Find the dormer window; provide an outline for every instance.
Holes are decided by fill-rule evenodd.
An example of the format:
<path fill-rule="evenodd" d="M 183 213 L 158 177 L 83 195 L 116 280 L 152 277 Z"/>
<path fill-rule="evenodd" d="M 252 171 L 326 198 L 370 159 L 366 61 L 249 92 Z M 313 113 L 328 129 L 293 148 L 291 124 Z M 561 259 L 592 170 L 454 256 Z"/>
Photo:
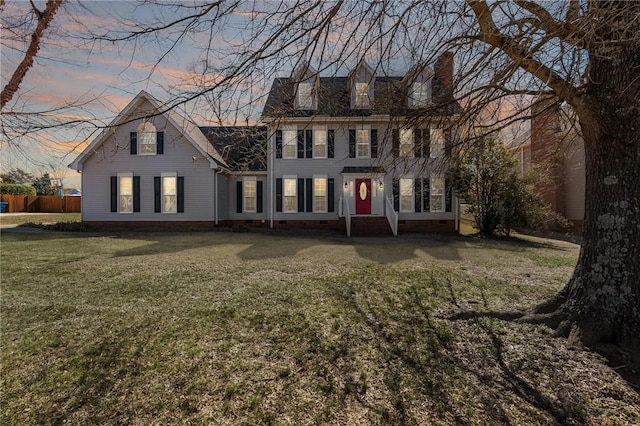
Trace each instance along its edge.
<path fill-rule="evenodd" d="M 355 88 L 356 92 L 355 95 L 355 108 L 370 108 L 369 89 L 369 83 L 355 83 Z"/>
<path fill-rule="evenodd" d="M 298 83 L 297 94 L 297 109 L 308 110 L 314 109 L 313 86 L 311 82 Z"/>
<path fill-rule="evenodd" d="M 431 101 L 431 84 L 430 80 L 428 81 L 418 82 L 414 82 L 411 86 L 411 90 L 409 103 L 411 107 L 418 108 L 425 107 L 429 105 Z"/>
<path fill-rule="evenodd" d="M 156 148 L 156 144 L 157 138 L 156 127 L 152 123 L 148 122 L 143 122 L 138 128 L 138 141 L 140 149 L 139 150 L 139 155 L 154 155 L 157 153 Z"/>

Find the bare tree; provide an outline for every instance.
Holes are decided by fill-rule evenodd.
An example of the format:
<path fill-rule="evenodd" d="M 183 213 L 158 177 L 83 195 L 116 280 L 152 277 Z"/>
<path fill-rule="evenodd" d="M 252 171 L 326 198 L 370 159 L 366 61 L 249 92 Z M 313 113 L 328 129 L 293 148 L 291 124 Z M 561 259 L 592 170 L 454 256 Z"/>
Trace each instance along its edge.
<path fill-rule="evenodd" d="M 156 49 L 158 66 L 185 42 L 199 47 L 200 55 L 192 65 L 196 78 L 172 89 L 173 96 L 166 104 L 167 109 L 184 106 L 200 113 L 210 110 L 209 121 L 237 120 L 255 115 L 271 79 L 282 69 L 292 70 L 306 60 L 314 63 L 320 74 L 343 74 L 365 58 L 379 75 L 401 74 L 415 63 L 431 63 L 445 51 L 453 51 L 458 64 L 453 95 L 466 107 L 456 126 L 471 127 L 480 111 L 506 97 L 550 93 L 573 107 L 586 142 L 586 208 L 583 245 L 573 277 L 554 299 L 521 316 L 520 321 L 543 322 L 575 342 L 589 345 L 608 341 L 637 344 L 640 333 L 640 146 L 638 139 L 640 124 L 640 3 L 632 1 L 600 1 L 538 2 L 523 0 L 508 1 L 412 2 L 328 2 L 317 0 L 303 0 L 296 2 L 273 3 L 205 2 L 186 5 L 147 1 L 140 3 L 157 11 L 152 20 L 125 23 L 119 28 L 91 28 L 86 38 L 93 43 L 117 45 L 134 42 L 139 49 Z M 514 107 L 513 112 L 489 124 L 494 130 L 522 119 L 522 111 Z"/>

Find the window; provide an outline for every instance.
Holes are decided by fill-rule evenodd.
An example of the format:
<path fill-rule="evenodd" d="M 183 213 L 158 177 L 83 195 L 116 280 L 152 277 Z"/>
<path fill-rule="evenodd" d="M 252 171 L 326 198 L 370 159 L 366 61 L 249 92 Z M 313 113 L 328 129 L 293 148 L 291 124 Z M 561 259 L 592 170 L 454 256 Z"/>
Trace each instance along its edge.
<path fill-rule="evenodd" d="M 283 211 L 286 213 L 293 213 L 297 212 L 297 177 L 283 177 L 284 207 Z"/>
<path fill-rule="evenodd" d="M 327 177 L 313 177 L 313 211 L 316 213 L 327 213 Z"/>
<path fill-rule="evenodd" d="M 297 158 L 297 128 L 295 127 L 283 128 L 283 158 L 291 159 L 292 158 Z"/>
<path fill-rule="evenodd" d="M 248 177 L 243 180 L 243 211 L 249 213 L 255 213 L 257 209 L 257 204 L 256 200 L 257 194 L 257 183 L 255 178 Z"/>
<path fill-rule="evenodd" d="M 327 126 L 313 126 L 313 158 L 327 158 Z"/>
<path fill-rule="evenodd" d="M 414 183 L 413 179 L 407 178 L 400 178 L 400 212 L 413 212 L 414 208 L 413 201 L 414 203 L 413 189 L 414 191 Z"/>
<path fill-rule="evenodd" d="M 399 155 L 405 157 L 412 157 L 414 153 L 413 146 L 413 131 L 410 129 L 400 129 L 399 136 L 400 139 L 399 144 Z"/>
<path fill-rule="evenodd" d="M 118 195 L 119 199 L 118 210 L 119 213 L 133 213 L 133 174 L 131 173 L 126 174 L 118 174 Z"/>
<path fill-rule="evenodd" d="M 430 128 L 430 158 L 437 158 L 441 157 L 444 153 L 444 134 L 443 129 L 439 128 Z"/>
<path fill-rule="evenodd" d="M 297 97 L 297 101 L 298 109 L 304 109 L 308 110 L 313 109 L 314 100 L 312 90 L 314 86 L 310 83 L 299 83 L 298 86 Z"/>
<path fill-rule="evenodd" d="M 356 129 L 356 158 L 370 158 L 370 129 Z"/>
<path fill-rule="evenodd" d="M 162 207 L 162 213 L 177 213 L 177 175 L 174 173 L 164 173 L 161 175 Z"/>
<path fill-rule="evenodd" d="M 368 83 L 356 83 L 355 86 L 356 91 L 355 96 L 355 108 L 367 108 L 370 106 L 369 91 L 369 87 Z"/>
<path fill-rule="evenodd" d="M 148 122 L 143 122 L 138 128 L 138 141 L 140 149 L 139 150 L 139 155 L 156 155 L 156 128 L 152 123 Z"/>
<path fill-rule="evenodd" d="M 410 105 L 414 107 L 424 107 L 428 105 L 430 101 L 431 95 L 431 85 L 429 80 L 425 82 L 414 82 L 411 87 L 411 96 Z"/>
<path fill-rule="evenodd" d="M 444 179 L 440 176 L 436 176 L 432 175 L 430 179 L 430 212 L 442 212 L 444 205 Z"/>

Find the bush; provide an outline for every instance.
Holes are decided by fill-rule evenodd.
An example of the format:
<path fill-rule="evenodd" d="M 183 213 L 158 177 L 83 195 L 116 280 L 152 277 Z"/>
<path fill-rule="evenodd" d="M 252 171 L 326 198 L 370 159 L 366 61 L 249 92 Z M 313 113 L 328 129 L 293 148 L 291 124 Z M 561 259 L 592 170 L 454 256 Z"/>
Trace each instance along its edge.
<path fill-rule="evenodd" d="M 21 184 L 5 183 L 0 183 L 0 194 L 13 195 L 19 195 L 34 196 L 36 195 L 36 191 L 34 187 L 30 185 Z"/>
<path fill-rule="evenodd" d="M 70 232 L 87 232 L 89 229 L 89 225 L 85 223 L 76 221 L 69 222 L 58 222 L 54 224 L 46 224 L 29 222 L 18 226 L 22 227 L 37 228 L 53 231 Z"/>

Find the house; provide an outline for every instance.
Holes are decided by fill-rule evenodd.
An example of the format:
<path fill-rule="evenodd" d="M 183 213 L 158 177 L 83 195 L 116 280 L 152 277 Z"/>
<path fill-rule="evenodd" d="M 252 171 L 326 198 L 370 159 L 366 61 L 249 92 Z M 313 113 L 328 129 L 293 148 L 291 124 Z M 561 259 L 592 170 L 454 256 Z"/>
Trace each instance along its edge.
<path fill-rule="evenodd" d="M 364 60 L 346 77 L 321 77 L 307 62 L 300 64 L 289 77 L 274 80 L 262 114 L 263 126 L 199 127 L 145 92 L 141 92 L 69 166 L 81 172 L 83 193 L 82 221 L 99 224 L 164 225 L 183 224 L 213 226 L 245 225 L 278 228 L 310 228 L 342 230 L 349 234 L 396 234 L 400 232 L 455 232 L 458 228 L 458 205 L 447 170 L 447 160 L 456 137 L 454 119 L 461 109 L 452 96 L 453 56 L 446 52 L 430 67 L 424 64 L 417 65 L 404 76 L 379 76 Z"/>
<path fill-rule="evenodd" d="M 556 98 L 548 96 L 537 98 L 531 108 L 531 129 L 507 145 L 518 161 L 520 169 L 523 174 L 535 167 L 542 170 L 546 177 L 544 184 L 538 185 L 537 189 L 543 199 L 555 212 L 560 214 L 570 221 L 569 232 L 578 234 L 582 232 L 584 217 L 585 191 L 585 159 L 584 142 L 577 129 L 577 124 L 572 119 L 568 107 L 560 104 Z M 568 231 L 554 223 L 551 228 L 557 231 Z"/>

